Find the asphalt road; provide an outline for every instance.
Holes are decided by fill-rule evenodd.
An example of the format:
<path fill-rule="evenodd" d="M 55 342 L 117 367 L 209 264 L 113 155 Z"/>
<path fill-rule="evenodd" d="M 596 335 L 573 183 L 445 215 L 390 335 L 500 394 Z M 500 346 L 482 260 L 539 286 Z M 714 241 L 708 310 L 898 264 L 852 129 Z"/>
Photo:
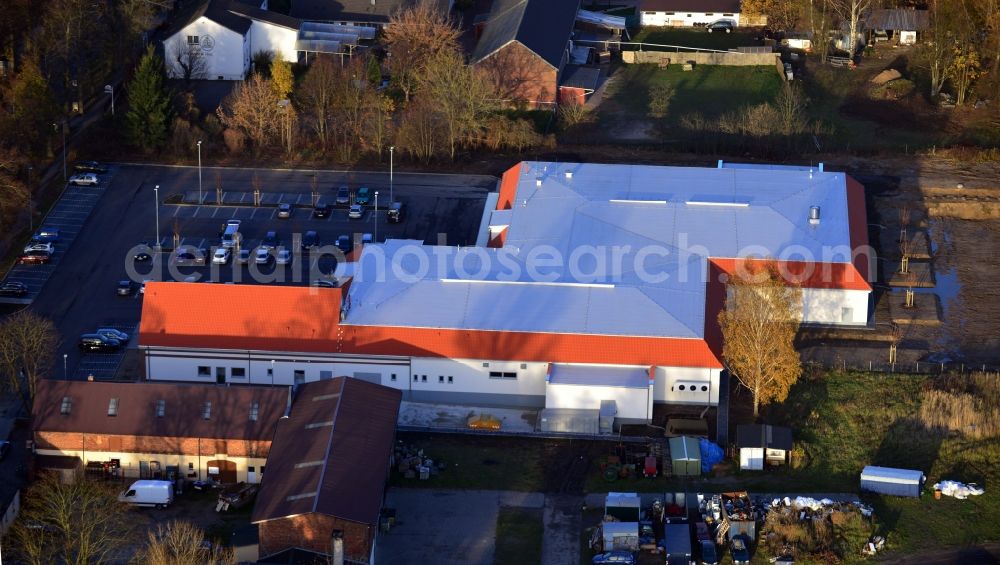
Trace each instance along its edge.
<path fill-rule="evenodd" d="M 435 244 L 441 238 L 449 244 L 474 245 L 486 193 L 496 189 L 496 178 L 483 176 L 398 173 L 393 176 L 393 197 L 407 206 L 405 220 L 398 224 L 388 224 L 383 211 L 377 215 L 369 209 L 361 220 L 348 220 L 346 209 L 335 209 L 329 218 L 315 219 L 306 208 L 296 208 L 290 219 L 277 219 L 274 207 L 204 206 L 165 204 L 181 200 L 186 193 L 198 190 L 198 168 L 122 164 L 34 302 L 33 310 L 54 320 L 63 340 L 54 363 L 53 376 L 73 378 L 85 378 L 87 370 L 76 371 L 82 358 L 76 346 L 78 336 L 101 327 L 136 328 L 141 310 L 141 293 L 119 298 L 115 292 L 118 281 L 128 277 L 134 247 L 144 241 L 155 242 L 157 210 L 154 186 L 159 185 L 159 228 L 162 239 L 171 244 L 176 230 L 183 245 L 218 246 L 220 230 L 226 219 L 240 218 L 245 240 L 255 247 L 266 232 L 273 229 L 285 245 L 292 243 L 294 234 L 316 229 L 322 242 L 332 244 L 339 234 L 374 233 L 377 221 L 378 238 L 412 238 Z M 352 190 L 364 185 L 385 195 L 389 192 L 388 174 L 376 173 L 231 169 L 206 168 L 202 170 L 203 187 L 214 196 L 217 175 L 225 191 L 251 191 L 255 174 L 263 194 L 280 193 L 283 201 L 304 194 L 303 203 L 310 203 L 314 186 L 323 201 L 333 203 L 337 187 L 347 184 Z M 153 264 L 138 264 L 132 280 L 183 280 L 190 276 L 224 282 L 239 278 L 241 284 L 253 283 L 248 267 L 179 267 L 170 272 L 174 262 L 166 252 L 154 258 Z M 283 284 L 310 284 L 307 270 L 316 264 L 306 255 L 299 258 L 297 282 L 293 268 L 273 265 L 259 270 L 265 275 L 283 274 Z M 112 373 L 121 356 L 85 355 L 83 368 L 99 366 Z M 320 268 L 331 269 L 336 262 L 326 258 Z M 272 282 L 272 277 L 263 276 L 263 282 Z M 136 347 L 134 335 L 128 346 Z"/>

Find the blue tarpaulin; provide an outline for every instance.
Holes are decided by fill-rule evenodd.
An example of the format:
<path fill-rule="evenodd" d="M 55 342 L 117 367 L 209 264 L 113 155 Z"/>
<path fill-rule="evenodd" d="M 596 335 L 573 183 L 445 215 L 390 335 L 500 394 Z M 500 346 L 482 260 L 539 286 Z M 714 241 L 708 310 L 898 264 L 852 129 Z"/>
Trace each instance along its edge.
<path fill-rule="evenodd" d="M 702 438 L 698 440 L 701 452 L 701 468 L 702 474 L 708 474 L 714 465 L 720 462 L 724 459 L 724 453 L 722 448 L 706 439 Z"/>

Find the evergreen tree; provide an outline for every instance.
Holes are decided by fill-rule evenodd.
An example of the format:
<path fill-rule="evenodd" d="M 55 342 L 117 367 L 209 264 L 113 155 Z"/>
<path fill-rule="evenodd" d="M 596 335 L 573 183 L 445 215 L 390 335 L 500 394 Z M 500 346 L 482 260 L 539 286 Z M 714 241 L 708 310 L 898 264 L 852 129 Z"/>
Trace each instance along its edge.
<path fill-rule="evenodd" d="M 140 61 L 135 75 L 128 88 L 129 111 L 126 116 L 126 126 L 129 139 L 132 144 L 147 151 L 153 150 L 161 146 L 166 140 L 171 118 L 170 98 L 165 85 L 163 61 L 155 53 L 151 45 Z"/>

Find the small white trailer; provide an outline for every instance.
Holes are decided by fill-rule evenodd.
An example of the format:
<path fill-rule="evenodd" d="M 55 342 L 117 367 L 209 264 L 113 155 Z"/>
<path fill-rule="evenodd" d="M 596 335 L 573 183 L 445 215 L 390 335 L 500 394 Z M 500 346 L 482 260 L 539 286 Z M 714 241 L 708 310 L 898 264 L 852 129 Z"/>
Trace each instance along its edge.
<path fill-rule="evenodd" d="M 866 466 L 860 474 L 861 490 L 887 495 L 913 497 L 919 497 L 926 478 L 920 470 L 913 470 L 872 466 Z"/>

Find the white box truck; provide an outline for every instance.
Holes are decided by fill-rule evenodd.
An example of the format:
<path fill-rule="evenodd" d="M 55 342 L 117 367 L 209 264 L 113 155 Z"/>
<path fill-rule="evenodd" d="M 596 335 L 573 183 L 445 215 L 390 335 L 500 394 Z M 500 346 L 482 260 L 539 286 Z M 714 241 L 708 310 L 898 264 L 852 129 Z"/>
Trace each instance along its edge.
<path fill-rule="evenodd" d="M 173 502 L 173 486 L 170 481 L 156 480 L 137 480 L 118 496 L 119 501 L 138 506 L 147 506 L 159 508 L 165 508 Z"/>

